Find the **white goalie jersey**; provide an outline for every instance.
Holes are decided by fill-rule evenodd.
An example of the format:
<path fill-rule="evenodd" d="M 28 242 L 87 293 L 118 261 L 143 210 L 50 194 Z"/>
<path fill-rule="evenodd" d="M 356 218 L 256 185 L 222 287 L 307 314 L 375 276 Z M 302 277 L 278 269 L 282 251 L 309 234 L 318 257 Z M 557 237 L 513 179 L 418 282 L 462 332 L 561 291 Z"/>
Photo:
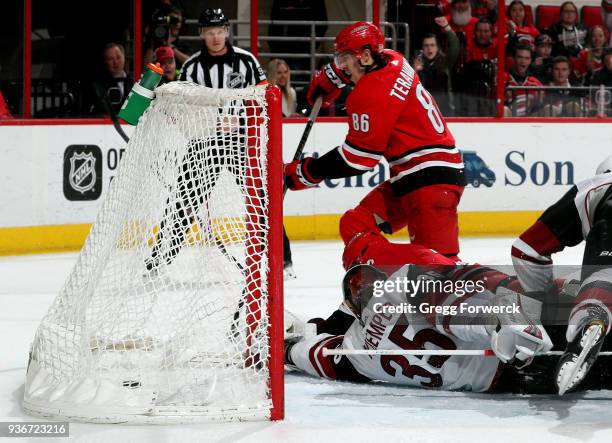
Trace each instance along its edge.
<path fill-rule="evenodd" d="M 426 300 L 412 305 L 415 312 L 391 312 L 395 310 L 411 311 L 407 306 L 406 294 L 402 291 L 385 292 L 382 297 L 372 297 L 366 308 L 362 311 L 362 321 L 356 318 L 344 336 L 321 334 L 297 343 L 290 350 L 292 361 L 297 368 L 312 375 L 330 379 L 362 381 L 367 380 L 378 380 L 403 385 L 451 390 L 466 390 L 480 392 L 488 390 L 501 370 L 500 361 L 495 357 L 475 356 L 351 355 L 347 356 L 323 356 L 323 348 L 386 350 L 419 349 L 469 350 L 490 348 L 491 340 L 483 321 L 476 321 L 472 324 L 455 324 L 458 318 L 466 319 L 459 313 L 467 306 L 492 306 L 495 302 L 495 295 L 486 289 L 458 297 L 453 294 L 430 303 Z M 389 278 L 406 276 L 406 266 Z"/>

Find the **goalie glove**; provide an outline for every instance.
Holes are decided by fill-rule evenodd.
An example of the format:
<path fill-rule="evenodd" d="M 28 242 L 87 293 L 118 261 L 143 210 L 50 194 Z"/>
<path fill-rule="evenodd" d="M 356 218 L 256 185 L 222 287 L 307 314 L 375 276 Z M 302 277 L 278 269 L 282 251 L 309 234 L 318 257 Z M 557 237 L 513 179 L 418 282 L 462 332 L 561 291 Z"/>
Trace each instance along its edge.
<path fill-rule="evenodd" d="M 325 65 L 322 69 L 316 72 L 309 86 L 306 97 L 311 107 L 319 95 L 323 96 L 322 107 L 327 108 L 336 100 L 345 86 L 350 83 L 350 79 L 333 62 Z"/>
<path fill-rule="evenodd" d="M 502 362 L 511 364 L 518 368 L 524 367 L 530 364 L 535 356 L 549 351 L 552 347 L 552 342 L 543 327 L 534 325 L 500 325 L 491 333 L 491 347 L 495 354 Z"/>
<path fill-rule="evenodd" d="M 284 338 L 285 341 L 294 342 L 300 341 L 304 339 L 309 339 L 317 335 L 317 325 L 313 323 L 303 321 L 288 310 L 284 310 L 284 323 L 285 327 Z"/>
<path fill-rule="evenodd" d="M 317 179 L 311 176 L 308 172 L 308 164 L 313 160 L 311 157 L 307 157 L 302 160 L 297 160 L 285 165 L 284 168 L 284 177 L 286 188 L 293 190 L 301 190 L 316 186 L 323 179 Z"/>
<path fill-rule="evenodd" d="M 499 288 L 497 292 L 499 297 L 496 301 L 497 306 L 506 308 L 497 317 L 497 325 L 490 327 L 491 347 L 496 356 L 503 362 L 511 364 L 520 369 L 530 364 L 535 356 L 550 351 L 554 345 L 543 326 L 536 324 L 540 320 L 541 310 L 541 302 L 521 295 L 506 288 Z"/>

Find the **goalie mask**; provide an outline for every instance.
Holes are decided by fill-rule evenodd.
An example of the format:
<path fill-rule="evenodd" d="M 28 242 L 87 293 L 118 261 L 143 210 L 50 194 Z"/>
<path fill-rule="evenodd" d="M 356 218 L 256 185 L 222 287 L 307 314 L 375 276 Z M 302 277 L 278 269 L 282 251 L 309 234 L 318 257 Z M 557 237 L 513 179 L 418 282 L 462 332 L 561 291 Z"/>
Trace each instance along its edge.
<path fill-rule="evenodd" d="M 370 265 L 360 264 L 350 268 L 344 276 L 342 285 L 343 289 L 344 302 L 351 310 L 360 321 L 362 312 L 365 307 L 366 307 L 373 295 L 376 281 L 384 282 L 388 277 L 385 273 Z"/>

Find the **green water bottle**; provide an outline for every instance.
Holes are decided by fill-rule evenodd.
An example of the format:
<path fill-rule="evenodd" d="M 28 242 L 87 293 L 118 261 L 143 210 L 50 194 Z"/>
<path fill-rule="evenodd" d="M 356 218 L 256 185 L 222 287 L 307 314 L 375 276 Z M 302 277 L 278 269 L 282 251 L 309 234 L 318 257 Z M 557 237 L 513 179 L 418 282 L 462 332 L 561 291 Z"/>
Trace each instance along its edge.
<path fill-rule="evenodd" d="M 146 67 L 138 83 L 134 84 L 127 98 L 120 109 L 119 116 L 128 123 L 132 125 L 136 125 L 140 117 L 145 111 L 155 97 L 154 90 L 160 82 L 163 72 L 159 64 L 155 64 L 149 63 Z"/>

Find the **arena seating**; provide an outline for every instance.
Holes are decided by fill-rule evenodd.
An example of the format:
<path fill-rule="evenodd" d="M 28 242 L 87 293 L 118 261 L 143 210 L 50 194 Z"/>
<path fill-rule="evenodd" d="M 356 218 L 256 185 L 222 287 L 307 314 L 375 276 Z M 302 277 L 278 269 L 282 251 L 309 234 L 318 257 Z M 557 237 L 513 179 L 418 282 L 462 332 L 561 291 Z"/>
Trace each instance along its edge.
<path fill-rule="evenodd" d="M 531 5 L 524 5 L 525 9 L 525 15 L 528 23 L 534 23 L 533 9 L 532 9 Z"/>
<path fill-rule="evenodd" d="M 547 29 L 554 24 L 559 21 L 560 15 L 559 6 L 553 5 L 538 5 L 536 9 L 536 25 L 538 29 L 543 30 Z"/>
<path fill-rule="evenodd" d="M 581 22 L 584 26 L 591 27 L 598 25 L 605 27 L 602 17 L 601 12 L 601 6 L 583 6 L 581 10 Z"/>

